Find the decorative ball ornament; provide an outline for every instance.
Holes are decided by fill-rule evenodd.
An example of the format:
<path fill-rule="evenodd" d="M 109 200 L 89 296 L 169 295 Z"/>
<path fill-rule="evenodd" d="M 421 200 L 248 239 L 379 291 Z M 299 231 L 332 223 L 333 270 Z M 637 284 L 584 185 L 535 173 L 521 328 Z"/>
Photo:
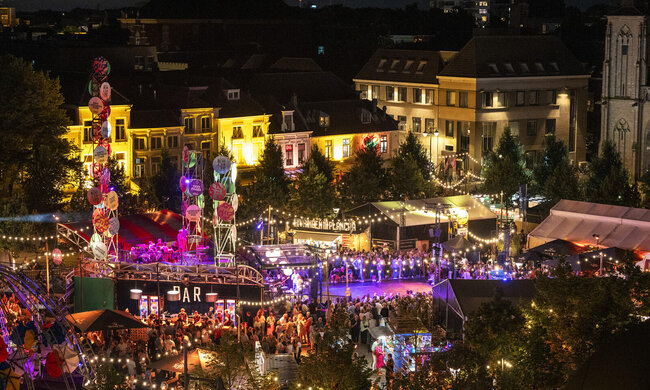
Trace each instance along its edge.
<path fill-rule="evenodd" d="M 119 219 L 116 217 L 114 217 L 109 219 L 107 232 L 112 236 L 118 234 L 120 226 Z"/>
<path fill-rule="evenodd" d="M 196 204 L 199 208 L 203 209 L 205 205 L 204 195 L 202 194 L 200 194 L 197 198 Z"/>
<path fill-rule="evenodd" d="M 110 174 L 110 170 L 106 167 L 104 167 L 101 171 L 99 179 L 101 184 L 106 186 L 110 183 L 110 179 L 111 175 Z"/>
<path fill-rule="evenodd" d="M 112 129 L 109 121 L 106 121 L 102 123 L 100 131 L 100 134 L 102 138 L 106 139 L 111 137 Z"/>
<path fill-rule="evenodd" d="M 93 59 L 92 64 L 92 70 L 95 75 L 101 76 L 105 76 L 109 74 L 111 69 L 110 64 L 106 58 L 102 57 L 97 57 Z"/>
<path fill-rule="evenodd" d="M 91 112 L 95 115 L 99 115 L 104 109 L 104 104 L 102 100 L 98 97 L 93 97 L 88 101 L 88 106 Z"/>
<path fill-rule="evenodd" d="M 104 105 L 103 109 L 98 115 L 101 121 L 107 121 L 110 116 L 111 112 L 111 109 L 109 105 Z"/>
<path fill-rule="evenodd" d="M 197 222 L 200 218 L 201 213 L 201 209 L 196 205 L 190 205 L 185 212 L 185 215 L 188 220 L 192 222 Z"/>
<path fill-rule="evenodd" d="M 109 221 L 109 220 L 106 214 L 100 209 L 96 209 L 93 213 L 93 224 L 95 228 L 98 233 L 103 233 L 108 229 Z"/>
<path fill-rule="evenodd" d="M 226 195 L 226 189 L 223 185 L 223 184 L 217 182 L 210 185 L 209 190 L 209 194 L 212 200 L 220 201 L 224 199 Z"/>
<path fill-rule="evenodd" d="M 237 238 L 237 229 L 235 225 L 233 225 L 231 231 L 231 238 L 232 242 L 236 242 Z"/>
<path fill-rule="evenodd" d="M 91 237 L 90 241 L 90 245 L 92 246 L 98 243 L 102 240 L 100 235 L 96 233 L 94 233 Z"/>
<path fill-rule="evenodd" d="M 225 202 L 224 202 L 217 207 L 217 214 L 220 219 L 227 222 L 232 220 L 234 217 L 235 212 L 233 208 L 229 203 Z"/>
<path fill-rule="evenodd" d="M 190 179 L 186 178 L 185 176 L 181 176 L 180 180 L 179 185 L 181 192 L 186 192 L 188 188 L 188 184 L 190 183 Z"/>
<path fill-rule="evenodd" d="M 103 242 L 99 242 L 91 246 L 92 251 L 95 256 L 96 257 L 103 260 L 107 257 L 108 253 L 108 249 L 105 243 Z"/>
<path fill-rule="evenodd" d="M 229 158 L 225 156 L 217 156 L 213 161 L 213 170 L 218 173 L 223 175 L 230 171 L 231 166 L 231 162 Z"/>
<path fill-rule="evenodd" d="M 102 194 L 99 188 L 95 187 L 92 188 L 87 191 L 87 198 L 89 202 L 93 205 L 97 205 L 102 202 Z"/>
<path fill-rule="evenodd" d="M 197 162 L 197 156 L 195 152 L 190 151 L 189 156 L 189 160 L 186 165 L 186 167 L 191 168 L 195 166 Z"/>
<path fill-rule="evenodd" d="M 184 147 L 182 151 L 182 157 L 184 164 L 188 164 L 189 162 L 189 150 L 187 146 L 184 146 Z"/>
<path fill-rule="evenodd" d="M 63 255 L 60 249 L 59 248 L 55 248 L 52 252 L 52 259 L 54 264 L 58 266 L 59 265 L 61 264 L 63 259 Z"/>
<path fill-rule="evenodd" d="M 100 145 L 95 148 L 93 152 L 94 160 L 102 164 L 106 162 L 108 160 L 108 156 L 109 152 L 108 151 L 104 146 Z"/>
<path fill-rule="evenodd" d="M 102 100 L 107 101 L 109 101 L 111 97 L 111 87 L 109 83 L 107 82 L 103 82 L 100 87 L 99 90 L 99 94 Z"/>
<path fill-rule="evenodd" d="M 238 209 L 238 195 L 234 193 L 231 199 L 231 204 L 235 213 Z"/>
<path fill-rule="evenodd" d="M 106 197 L 105 204 L 108 209 L 112 211 L 117 210 L 117 209 L 119 205 L 119 199 L 118 194 L 114 191 L 110 191 L 107 195 Z"/>
<path fill-rule="evenodd" d="M 198 196 L 202 194 L 204 190 L 204 186 L 202 181 L 198 179 L 193 179 L 190 184 L 189 191 L 192 196 Z"/>

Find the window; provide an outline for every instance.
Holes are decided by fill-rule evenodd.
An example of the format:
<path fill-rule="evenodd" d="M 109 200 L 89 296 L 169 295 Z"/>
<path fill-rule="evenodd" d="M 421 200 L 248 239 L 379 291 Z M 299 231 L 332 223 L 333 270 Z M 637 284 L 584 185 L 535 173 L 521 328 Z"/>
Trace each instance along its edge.
<path fill-rule="evenodd" d="M 144 68 L 144 57 L 142 56 L 134 56 L 135 65 L 134 66 L 135 70 L 143 70 Z"/>
<path fill-rule="evenodd" d="M 382 72 L 385 70 L 383 69 L 387 62 L 387 58 L 383 58 L 381 59 L 380 60 L 376 71 L 378 72 Z"/>
<path fill-rule="evenodd" d="M 514 69 L 512 65 L 512 63 L 505 63 L 504 65 L 506 72 L 506 73 L 510 73 L 510 74 L 514 73 Z"/>
<path fill-rule="evenodd" d="M 93 140 L 93 121 L 84 121 L 84 135 L 83 142 L 92 142 Z"/>
<path fill-rule="evenodd" d="M 527 120 L 527 132 L 527 136 L 531 136 L 533 137 L 537 135 L 537 120 L 533 120 L 535 119 L 531 120 Z"/>
<path fill-rule="evenodd" d="M 332 158 L 332 141 L 330 140 L 326 140 L 325 143 L 325 157 L 330 158 Z"/>
<path fill-rule="evenodd" d="M 420 133 L 422 132 L 421 125 L 421 118 L 419 117 L 413 117 L 412 120 L 412 131 L 415 132 Z"/>
<path fill-rule="evenodd" d="M 468 92 L 459 92 L 459 107 L 468 107 Z"/>
<path fill-rule="evenodd" d="M 321 46 L 318 46 L 317 50 L 317 54 L 319 55 L 323 55 L 325 54 L 325 50 L 324 46 L 320 45 Z"/>
<path fill-rule="evenodd" d="M 292 131 L 294 130 L 293 111 L 289 111 L 287 112 L 283 112 L 283 119 L 282 130 L 285 131 Z"/>
<path fill-rule="evenodd" d="M 288 166 L 292 166 L 293 164 L 293 145 L 291 144 L 287 144 L 289 145 L 285 145 L 285 161 L 286 161 L 285 165 Z"/>
<path fill-rule="evenodd" d="M 151 149 L 154 150 L 161 149 L 162 147 L 162 137 L 156 136 L 158 137 L 151 137 Z"/>
<path fill-rule="evenodd" d="M 407 100 L 407 88 L 405 87 L 399 87 L 398 90 L 398 100 L 401 102 L 406 102 Z"/>
<path fill-rule="evenodd" d="M 496 122 L 482 122 L 482 152 L 483 156 L 484 156 L 493 151 L 494 139 L 495 134 L 496 130 Z"/>
<path fill-rule="evenodd" d="M 499 72 L 499 70 L 496 64 L 494 63 L 489 63 L 488 66 L 492 74 L 498 74 Z"/>
<path fill-rule="evenodd" d="M 389 101 L 394 101 L 395 99 L 395 91 L 394 87 L 390 86 L 386 86 L 386 100 Z"/>
<path fill-rule="evenodd" d="M 363 124 L 367 124 L 371 123 L 371 115 L 370 111 L 363 109 L 362 108 L 361 117 L 361 121 Z"/>
<path fill-rule="evenodd" d="M 388 144 L 387 135 L 381 135 L 380 138 L 380 152 L 383 153 L 387 153 L 388 151 Z"/>
<path fill-rule="evenodd" d="M 207 116 L 205 116 L 201 118 L 201 128 L 203 132 L 209 132 L 211 129 L 211 118 Z"/>
<path fill-rule="evenodd" d="M 412 65 L 413 67 L 414 60 L 410 59 L 408 59 L 402 71 L 404 73 L 410 73 L 411 71 Z"/>
<path fill-rule="evenodd" d="M 519 138 L 519 122 L 517 121 L 510 121 L 508 122 L 508 126 L 510 129 L 511 133 L 515 138 Z"/>
<path fill-rule="evenodd" d="M 536 153 L 535 149 L 530 151 L 526 151 L 525 154 L 525 164 L 526 168 L 531 169 L 535 168 L 536 158 Z"/>
<path fill-rule="evenodd" d="M 454 150 L 454 149 L 453 145 L 447 144 L 446 143 L 444 147 L 445 151 L 448 151 L 453 152 Z"/>
<path fill-rule="evenodd" d="M 516 104 L 517 106 L 521 106 L 525 105 L 525 91 L 517 91 L 516 94 Z"/>
<path fill-rule="evenodd" d="M 160 170 L 161 161 L 161 157 L 152 157 L 151 160 L 151 171 L 152 175 L 153 175 L 157 174 Z"/>
<path fill-rule="evenodd" d="M 241 145 L 233 145 L 232 150 L 233 156 L 235 160 L 235 162 L 239 163 L 243 163 L 244 162 L 243 153 L 243 145 L 239 144 Z"/>
<path fill-rule="evenodd" d="M 622 44 L 624 45 L 621 45 L 621 55 L 628 55 L 628 47 L 630 47 L 626 44 Z"/>
<path fill-rule="evenodd" d="M 201 142 L 201 149 L 204 150 L 210 150 L 211 146 L 211 142 L 209 141 L 205 141 Z"/>
<path fill-rule="evenodd" d="M 178 136 L 168 136 L 167 139 L 167 148 L 171 149 L 178 148 Z"/>
<path fill-rule="evenodd" d="M 540 62 L 535 62 L 534 64 L 537 72 L 544 72 L 544 68 L 542 63 Z"/>
<path fill-rule="evenodd" d="M 434 90 L 430 89 L 427 89 L 425 95 L 425 103 L 428 104 L 434 104 Z"/>
<path fill-rule="evenodd" d="M 435 120 L 432 118 L 426 118 L 425 121 L 425 132 L 429 133 L 433 133 L 435 129 Z"/>
<path fill-rule="evenodd" d="M 427 64 L 429 62 L 425 60 L 421 60 L 420 62 L 419 60 L 418 66 L 416 70 L 416 73 L 420 74 L 423 73 L 424 68 Z"/>
<path fill-rule="evenodd" d="M 125 131 L 125 119 L 116 119 L 115 124 L 115 140 L 118 141 L 122 140 L 126 140 Z"/>
<path fill-rule="evenodd" d="M 330 118 L 328 114 L 321 112 L 319 119 L 319 123 L 320 127 L 329 127 L 330 123 Z"/>
<path fill-rule="evenodd" d="M 445 123 L 445 136 L 448 137 L 453 138 L 454 136 L 454 121 L 448 120 L 446 120 Z"/>
<path fill-rule="evenodd" d="M 191 134 L 194 133 L 194 118 L 192 117 L 186 117 L 184 120 L 185 133 L 187 134 Z"/>
<path fill-rule="evenodd" d="M 298 163 L 301 164 L 304 162 L 305 158 L 305 145 L 304 143 L 300 143 L 299 145 L 298 143 Z"/>
<path fill-rule="evenodd" d="M 86 155 L 84 158 L 84 168 L 86 176 L 91 177 L 93 177 L 93 155 Z"/>
<path fill-rule="evenodd" d="M 528 65 L 525 63 L 520 63 L 520 68 L 523 73 L 529 73 L 530 71 Z"/>
<path fill-rule="evenodd" d="M 393 59 L 391 65 L 389 72 L 395 72 L 400 61 L 399 59 Z"/>
<path fill-rule="evenodd" d="M 483 97 L 484 95 L 483 102 L 483 107 L 493 107 L 494 97 L 494 93 L 492 92 L 484 92 Z"/>
<path fill-rule="evenodd" d="M 346 158 L 350 156 L 350 140 L 349 138 L 347 139 L 343 139 L 343 143 L 342 152 L 343 157 Z"/>
<path fill-rule="evenodd" d="M 559 72 L 559 68 L 557 62 L 550 62 L 549 65 L 552 71 L 555 72 Z"/>
<path fill-rule="evenodd" d="M 126 168 L 126 153 L 122 152 L 120 153 L 116 153 L 115 155 L 117 162 L 118 167 L 125 170 Z"/>
<path fill-rule="evenodd" d="M 422 89 L 418 88 L 414 88 L 413 91 L 413 103 L 422 103 Z"/>
<path fill-rule="evenodd" d="M 494 104 L 495 107 L 506 107 L 506 93 L 504 92 L 497 92 L 495 96 L 496 96 L 496 101 Z"/>
<path fill-rule="evenodd" d="M 134 138 L 133 142 L 134 146 L 134 150 L 145 150 L 146 147 L 144 138 Z"/>
<path fill-rule="evenodd" d="M 372 97 L 371 95 L 370 99 L 379 99 L 380 97 L 380 86 L 378 85 L 374 85 L 370 88 L 372 88 Z"/>
<path fill-rule="evenodd" d="M 233 126 L 232 140 L 233 139 L 242 139 L 244 138 L 242 126 Z"/>
<path fill-rule="evenodd" d="M 364 84 L 359 84 L 360 98 L 363 99 L 368 99 L 368 86 Z"/>
<path fill-rule="evenodd" d="M 529 91 L 527 92 L 528 96 L 528 104 L 531 105 L 537 105 L 539 101 L 538 91 Z"/>
<path fill-rule="evenodd" d="M 547 90 L 548 98 L 548 104 L 555 105 L 557 104 L 557 91 L 555 90 L 549 90 L 548 92 Z"/>
<path fill-rule="evenodd" d="M 259 158 L 263 151 L 264 150 L 263 143 L 259 142 L 255 142 L 253 145 L 253 151 L 254 157 L 253 155 L 254 161 L 259 161 Z"/>
<path fill-rule="evenodd" d="M 463 152 L 469 152 L 470 140 L 470 122 L 466 121 L 457 121 L 458 141 L 458 151 L 462 153 Z"/>
<path fill-rule="evenodd" d="M 238 89 L 231 89 L 227 90 L 227 99 L 230 100 L 239 100 L 240 98 L 240 90 Z"/>
<path fill-rule="evenodd" d="M 255 138 L 259 137 L 263 137 L 264 135 L 261 125 L 253 125 L 253 137 Z"/>
<path fill-rule="evenodd" d="M 546 119 L 545 124 L 545 135 L 554 135 L 556 130 L 556 119 Z"/>
<path fill-rule="evenodd" d="M 143 177 L 145 174 L 145 162 L 146 162 L 144 158 L 136 158 L 134 162 L 134 177 Z"/>
<path fill-rule="evenodd" d="M 406 116 L 398 116 L 397 118 L 398 122 L 398 126 L 399 130 L 405 130 L 406 128 Z"/>
<path fill-rule="evenodd" d="M 453 91 L 446 91 L 446 100 L 447 106 L 453 106 L 456 104 L 455 99 L 455 92 Z"/>

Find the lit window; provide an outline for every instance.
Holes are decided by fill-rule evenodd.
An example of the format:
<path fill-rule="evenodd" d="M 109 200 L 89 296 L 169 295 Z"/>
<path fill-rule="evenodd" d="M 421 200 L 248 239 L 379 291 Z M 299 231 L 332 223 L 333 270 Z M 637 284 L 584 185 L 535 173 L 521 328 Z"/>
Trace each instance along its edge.
<path fill-rule="evenodd" d="M 413 103 L 422 103 L 422 89 L 418 88 L 414 88 L 413 91 Z"/>
<path fill-rule="evenodd" d="M 305 154 L 305 145 L 304 143 L 300 143 L 299 145 L 298 143 L 298 163 L 301 164 L 304 162 Z"/>
<path fill-rule="evenodd" d="M 209 132 L 211 129 L 211 118 L 207 116 L 201 118 L 201 128 L 203 132 Z"/>
<path fill-rule="evenodd" d="M 145 148 L 145 139 L 143 138 L 136 138 L 133 140 L 134 146 L 134 150 L 144 150 Z"/>
<path fill-rule="evenodd" d="M 192 117 L 186 117 L 184 120 L 185 133 L 187 134 L 191 134 L 194 133 L 194 118 Z"/>
<path fill-rule="evenodd" d="M 328 127 L 330 124 L 330 118 L 328 114 L 324 113 L 321 112 L 319 123 L 321 127 Z"/>
<path fill-rule="evenodd" d="M 293 164 L 293 145 L 291 144 L 289 144 L 285 146 L 285 156 L 286 166 L 292 166 Z"/>
<path fill-rule="evenodd" d="M 371 114 L 370 112 L 366 110 L 362 110 L 361 116 L 361 120 L 362 124 L 367 124 L 371 123 Z"/>
<path fill-rule="evenodd" d="M 151 148 L 152 150 L 161 149 L 162 147 L 162 137 L 151 137 Z"/>
<path fill-rule="evenodd" d="M 92 142 L 93 138 L 92 121 L 85 121 L 84 124 L 84 136 L 83 141 L 86 142 Z"/>
<path fill-rule="evenodd" d="M 421 118 L 419 117 L 413 117 L 412 120 L 412 131 L 415 132 L 420 133 L 421 131 Z"/>
<path fill-rule="evenodd" d="M 380 152 L 383 153 L 387 153 L 388 151 L 388 146 L 387 135 L 381 135 L 380 140 Z"/>
<path fill-rule="evenodd" d="M 117 141 L 126 139 L 125 132 L 125 120 L 123 119 L 116 119 L 115 124 L 115 140 Z"/>
<path fill-rule="evenodd" d="M 325 157 L 330 158 L 332 157 L 332 141 L 330 140 L 326 140 L 325 143 Z"/>
<path fill-rule="evenodd" d="M 233 126 L 232 140 L 233 139 L 242 139 L 244 138 L 242 126 Z"/>
<path fill-rule="evenodd" d="M 346 158 L 350 156 L 350 139 L 343 139 L 343 144 L 342 153 L 344 158 Z"/>

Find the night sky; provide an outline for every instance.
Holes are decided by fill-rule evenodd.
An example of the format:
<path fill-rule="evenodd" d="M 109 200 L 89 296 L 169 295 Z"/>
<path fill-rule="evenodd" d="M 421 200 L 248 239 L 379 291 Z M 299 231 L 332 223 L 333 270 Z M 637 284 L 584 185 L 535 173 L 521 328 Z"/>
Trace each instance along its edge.
<path fill-rule="evenodd" d="M 5 0 L 4 5 L 15 7 L 20 11 L 31 11 L 43 9 L 69 10 L 78 7 L 93 9 L 116 8 L 140 5 L 146 2 L 146 0 Z M 386 7 L 402 7 L 407 4 L 411 4 L 419 0 L 312 0 L 311 2 L 321 5 L 327 5 L 331 3 L 339 3 L 346 4 L 350 6 L 363 6 L 378 5 Z M 565 0 L 565 4 L 579 7 L 583 9 L 598 3 L 615 3 L 619 0 Z M 290 4 L 297 4 L 297 0 L 284 0 Z"/>

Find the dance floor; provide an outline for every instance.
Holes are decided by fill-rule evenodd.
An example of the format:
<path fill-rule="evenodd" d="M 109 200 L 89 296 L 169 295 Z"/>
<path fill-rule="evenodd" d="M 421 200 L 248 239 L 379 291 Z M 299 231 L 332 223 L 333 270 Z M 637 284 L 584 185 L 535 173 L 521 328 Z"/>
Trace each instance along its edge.
<path fill-rule="evenodd" d="M 431 292 L 431 287 L 426 280 L 415 280 L 408 279 L 404 280 L 386 280 L 379 283 L 375 282 L 357 282 L 349 284 L 351 295 L 354 298 L 363 296 L 368 294 L 372 295 L 405 294 L 407 290 L 415 292 Z M 344 296 L 346 288 L 345 283 L 330 284 L 330 294 L 336 296 Z M 325 293 L 325 286 L 322 287 Z"/>

